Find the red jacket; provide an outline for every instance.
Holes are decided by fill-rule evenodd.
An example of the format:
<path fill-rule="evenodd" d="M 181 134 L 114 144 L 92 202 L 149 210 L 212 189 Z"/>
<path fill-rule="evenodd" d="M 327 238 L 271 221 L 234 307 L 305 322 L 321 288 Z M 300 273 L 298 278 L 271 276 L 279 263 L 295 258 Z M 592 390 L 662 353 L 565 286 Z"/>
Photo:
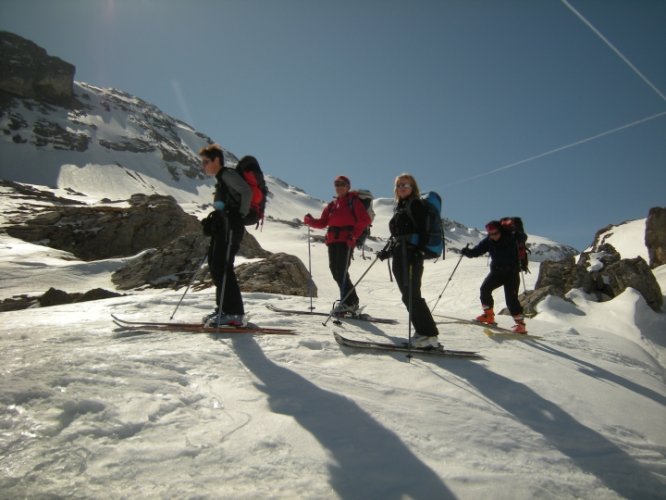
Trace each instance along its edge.
<path fill-rule="evenodd" d="M 333 243 L 343 242 L 349 244 L 355 242 L 363 232 L 366 227 L 370 225 L 371 219 L 358 195 L 351 192 L 340 198 L 336 198 L 325 207 L 319 219 L 305 217 L 305 223 L 314 228 L 321 229 L 328 227 L 326 238 L 326 244 L 329 245 Z"/>

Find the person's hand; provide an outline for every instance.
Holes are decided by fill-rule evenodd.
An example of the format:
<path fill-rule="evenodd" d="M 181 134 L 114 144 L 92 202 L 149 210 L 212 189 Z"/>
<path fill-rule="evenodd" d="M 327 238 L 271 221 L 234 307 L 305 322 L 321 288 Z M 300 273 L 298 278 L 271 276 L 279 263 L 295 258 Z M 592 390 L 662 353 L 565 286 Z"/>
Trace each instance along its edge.
<path fill-rule="evenodd" d="M 310 215 L 309 213 L 305 215 L 303 220 L 304 224 L 308 225 L 309 226 L 313 223 L 314 219 L 311 214 Z"/>
<path fill-rule="evenodd" d="M 461 253 L 463 256 L 470 257 L 471 250 L 466 246 L 461 251 Z"/>
<path fill-rule="evenodd" d="M 383 249 L 377 252 L 377 256 L 382 262 L 391 256 L 391 252 L 386 249 Z"/>

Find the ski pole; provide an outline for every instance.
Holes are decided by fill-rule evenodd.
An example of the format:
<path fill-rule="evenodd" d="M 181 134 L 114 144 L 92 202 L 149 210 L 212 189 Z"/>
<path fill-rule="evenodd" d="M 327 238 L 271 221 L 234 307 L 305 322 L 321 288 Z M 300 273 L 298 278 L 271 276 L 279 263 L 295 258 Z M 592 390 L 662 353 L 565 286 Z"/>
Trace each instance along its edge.
<path fill-rule="evenodd" d="M 377 255 L 372 262 L 365 271 L 342 299 L 343 303 L 358 285 L 362 280 L 377 261 L 380 258 Z M 325 327 L 333 315 L 333 310 L 331 310 L 328 317 L 323 323 Z"/>
<path fill-rule="evenodd" d="M 204 263 L 208 256 L 207 252 L 199 263 L 189 283 L 181 297 L 170 318 L 172 321 L 183 300 L 185 296 L 194 282 L 196 278 L 199 274 Z"/>
<path fill-rule="evenodd" d="M 463 257 L 465 255 L 461 253 L 460 257 L 458 261 L 446 283 L 442 291 L 439 295 L 436 301 L 431 310 L 431 314 L 434 311 L 450 282 L 457 269 L 461 262 Z M 469 244 L 467 244 L 465 248 L 468 248 Z"/>
<path fill-rule="evenodd" d="M 411 362 L 412 355 L 411 351 L 412 347 L 412 312 L 413 306 L 412 302 L 413 290 L 413 282 L 412 277 L 413 267 L 410 262 L 408 265 L 408 352 L 407 357 Z M 407 260 L 407 256 L 406 253 L 402 256 Z"/>
<path fill-rule="evenodd" d="M 311 246 L 311 230 L 308 225 L 308 269 L 309 275 L 308 288 L 308 292 L 310 301 L 310 305 L 309 309 L 311 312 L 314 310 L 313 303 L 313 294 L 314 284 L 312 278 L 312 269 Z"/>

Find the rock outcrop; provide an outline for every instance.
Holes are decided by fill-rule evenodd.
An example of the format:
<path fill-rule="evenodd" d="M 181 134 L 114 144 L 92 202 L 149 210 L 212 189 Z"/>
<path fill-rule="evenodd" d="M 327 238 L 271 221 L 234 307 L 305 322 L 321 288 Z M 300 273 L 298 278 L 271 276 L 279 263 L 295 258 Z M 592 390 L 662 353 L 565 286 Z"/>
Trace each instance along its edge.
<path fill-rule="evenodd" d="M 662 265 L 666 264 L 666 208 L 662 207 L 652 207 L 649 212 L 646 223 L 645 244 L 648 250 L 649 260 L 649 266 L 653 269 Z"/>
<path fill-rule="evenodd" d="M 185 213 L 171 196 L 149 195 L 138 194 L 131 197 L 129 208 L 104 206 L 90 207 L 52 207 L 22 224 L 9 227 L 7 231 L 10 236 L 70 252 L 80 259 L 87 261 L 134 255 L 145 249 L 163 247 L 179 236 L 190 233 L 202 231 L 199 222 L 195 217 Z"/>
<path fill-rule="evenodd" d="M 235 269 L 242 292 L 259 292 L 303 296 L 310 296 L 317 297 L 317 288 L 311 280 L 307 269 L 301 260 L 294 256 L 283 253 L 277 253 L 259 262 L 242 264 Z"/>
<path fill-rule="evenodd" d="M 586 252 L 581 255 L 576 263 L 572 257 L 557 261 L 546 261 L 541 264 L 537 281 L 534 290 L 521 294 L 520 299 L 526 314 L 536 314 L 536 305 L 548 295 L 552 295 L 564 298 L 571 289 L 577 288 L 581 289 L 601 302 L 609 300 L 619 295 L 629 286 L 640 292 L 649 306 L 656 311 L 660 311 L 663 304 L 663 296 L 658 282 L 643 258 L 622 259 L 612 245 L 604 243 L 594 252 Z"/>
<path fill-rule="evenodd" d="M 48 55 L 46 51 L 31 41 L 9 32 L 0 31 L 0 91 L 21 97 L 34 99 L 50 103 L 64 105 L 72 101 L 75 70 L 75 66 L 56 57 Z"/>

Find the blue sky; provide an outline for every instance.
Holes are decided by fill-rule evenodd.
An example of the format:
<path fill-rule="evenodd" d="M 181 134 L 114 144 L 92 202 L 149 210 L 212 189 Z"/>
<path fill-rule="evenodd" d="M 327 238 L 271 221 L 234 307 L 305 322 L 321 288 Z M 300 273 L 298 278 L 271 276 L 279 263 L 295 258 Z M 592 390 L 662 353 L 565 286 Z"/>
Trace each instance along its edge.
<path fill-rule="evenodd" d="M 0 0 L 0 28 L 29 38 L 53 54 L 76 65 L 76 80 L 130 92 L 187 122 L 239 156 L 254 154 L 266 171 L 326 201 L 333 195 L 332 179 L 340 173 L 351 177 L 353 186 L 369 188 L 378 196 L 391 196 L 394 177 L 405 170 L 414 174 L 423 190 L 435 189 L 444 196 L 444 216 L 478 228 L 490 219 L 508 215 L 522 215 L 529 231 L 583 249 L 603 226 L 645 216 L 651 206 L 666 206 L 666 1 L 660 0 L 228 0 Z M 613 51 L 602 37 L 621 53 Z"/>

